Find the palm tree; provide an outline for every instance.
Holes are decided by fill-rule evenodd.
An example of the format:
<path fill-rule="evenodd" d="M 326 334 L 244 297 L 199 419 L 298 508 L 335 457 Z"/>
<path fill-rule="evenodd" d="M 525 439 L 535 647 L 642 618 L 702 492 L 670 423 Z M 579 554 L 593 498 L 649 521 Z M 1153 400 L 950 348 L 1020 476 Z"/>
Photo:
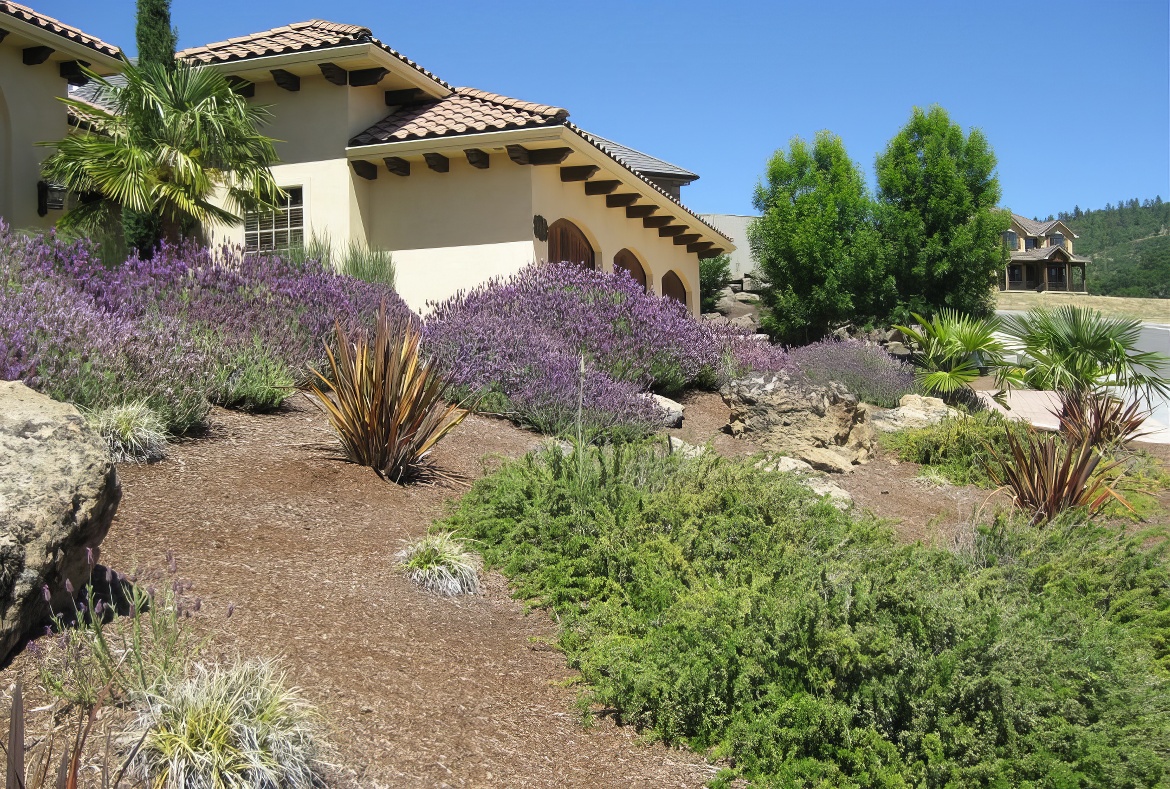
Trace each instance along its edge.
<path fill-rule="evenodd" d="M 272 140 L 257 130 L 270 115 L 266 108 L 251 105 L 233 89 L 224 76 L 214 70 L 178 63 L 173 69 L 160 64 L 126 65 L 123 84 L 89 75 L 99 85 L 95 104 L 73 98 L 64 100 L 80 121 L 77 129 L 60 141 L 48 144 L 57 149 L 42 165 L 44 178 L 62 185 L 82 199 L 59 222 L 63 228 L 89 229 L 107 215 L 111 203 L 125 209 L 158 214 L 171 237 L 195 224 L 239 224 L 242 211 L 275 207 L 284 196 L 268 168 L 278 160 Z"/>
<path fill-rule="evenodd" d="M 1068 305 L 1050 309 L 1037 308 L 1022 316 L 1010 316 L 1005 319 L 1005 328 L 1018 345 L 1018 350 L 1026 361 L 1023 380 L 1031 388 L 1081 393 L 1100 390 L 1106 387 L 1118 387 L 1145 394 L 1170 395 L 1170 358 L 1163 354 L 1137 350 L 1142 323 L 1135 319 L 1104 317 L 1100 311 Z"/>
<path fill-rule="evenodd" d="M 916 346 L 912 358 L 916 368 L 916 381 L 926 392 L 948 399 L 958 399 L 965 395 L 970 384 L 976 380 L 984 369 L 991 367 L 1002 368 L 1003 345 L 995 335 L 1001 329 L 998 317 L 976 318 L 949 308 L 943 308 L 929 320 L 917 314 L 913 315 L 919 327 L 895 326 Z"/>

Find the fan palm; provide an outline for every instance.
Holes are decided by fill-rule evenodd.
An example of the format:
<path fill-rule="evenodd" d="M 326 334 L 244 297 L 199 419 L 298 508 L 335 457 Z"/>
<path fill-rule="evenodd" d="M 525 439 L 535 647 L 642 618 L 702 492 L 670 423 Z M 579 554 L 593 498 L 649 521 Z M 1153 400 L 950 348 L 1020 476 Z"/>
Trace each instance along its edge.
<path fill-rule="evenodd" d="M 896 326 L 916 347 L 912 359 L 917 369 L 916 378 L 920 386 L 929 393 L 949 397 L 970 385 L 980 374 L 980 368 L 1001 366 L 1004 347 L 995 334 L 1001 328 L 997 318 L 976 318 L 945 307 L 928 320 L 917 314 L 913 315 L 919 327 Z"/>
<path fill-rule="evenodd" d="M 1096 310 L 1067 305 L 1051 309 L 1036 308 L 1025 315 L 1007 317 L 1004 326 L 1028 361 L 1023 377 L 1026 384 L 1037 389 L 1079 392 L 1098 390 L 1108 386 L 1115 386 L 1145 394 L 1170 395 L 1170 358 L 1163 354 L 1138 350 L 1142 323 L 1135 319 L 1106 317 Z"/>
<path fill-rule="evenodd" d="M 95 104 L 73 98 L 63 100 L 79 119 L 78 128 L 60 141 L 46 144 L 57 148 L 42 165 L 43 176 L 83 198 L 61 219 L 62 227 L 88 228 L 101 219 L 111 203 L 133 211 L 156 213 L 172 229 L 197 223 L 239 224 L 242 211 L 274 207 L 284 196 L 268 168 L 278 160 L 273 141 L 257 130 L 270 114 L 266 108 L 249 104 L 218 71 L 179 63 L 172 69 L 159 64 L 126 65 L 123 82 L 112 82 L 91 74 L 98 86 Z"/>

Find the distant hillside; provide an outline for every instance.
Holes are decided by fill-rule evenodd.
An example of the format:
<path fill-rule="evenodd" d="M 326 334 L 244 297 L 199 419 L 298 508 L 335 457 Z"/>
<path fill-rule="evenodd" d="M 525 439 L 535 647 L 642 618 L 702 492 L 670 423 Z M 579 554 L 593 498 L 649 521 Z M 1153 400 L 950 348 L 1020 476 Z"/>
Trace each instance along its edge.
<path fill-rule="evenodd" d="M 1083 211 L 1078 207 L 1054 217 L 1065 221 L 1079 237 L 1074 243 L 1074 251 L 1093 260 L 1088 272 L 1088 288 L 1092 294 L 1144 298 L 1170 298 L 1170 202 L 1164 202 L 1160 196 L 1152 200 L 1141 201 L 1134 199 L 1098 210 Z"/>

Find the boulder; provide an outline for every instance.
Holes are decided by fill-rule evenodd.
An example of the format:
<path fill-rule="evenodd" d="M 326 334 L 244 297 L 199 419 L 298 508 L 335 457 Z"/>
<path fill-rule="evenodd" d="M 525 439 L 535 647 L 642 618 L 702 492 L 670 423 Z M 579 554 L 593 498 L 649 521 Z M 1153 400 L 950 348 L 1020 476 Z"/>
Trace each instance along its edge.
<path fill-rule="evenodd" d="M 841 510 L 847 510 L 855 503 L 852 495 L 830 480 L 822 476 L 809 476 L 802 481 L 813 493 L 819 496 L 828 496 L 832 505 Z"/>
<path fill-rule="evenodd" d="M 707 451 L 706 447 L 700 447 L 692 445 L 675 436 L 669 437 L 669 445 L 671 454 L 678 454 L 685 458 L 693 458 L 703 454 Z"/>
<path fill-rule="evenodd" d="M 760 302 L 760 297 L 758 294 L 749 292 L 742 292 L 734 295 L 735 300 L 741 303 L 752 304 Z"/>
<path fill-rule="evenodd" d="M 766 450 L 799 459 L 817 469 L 839 473 L 849 470 L 853 464 L 866 462 L 872 457 L 876 444 L 876 436 L 869 422 L 869 409 L 838 384 L 814 385 L 782 373 L 759 375 L 729 382 L 720 391 L 731 412 L 730 423 L 724 430 L 738 437 L 747 436 Z"/>
<path fill-rule="evenodd" d="M 24 637 L 47 620 L 52 612 L 71 611 L 72 596 L 66 587 L 80 590 L 87 582 L 99 556 L 99 546 L 108 531 L 122 493 L 106 442 L 88 426 L 76 407 L 50 399 L 17 382 L 0 382 L 0 662 L 4 661 Z"/>
<path fill-rule="evenodd" d="M 965 418 L 964 413 L 948 406 L 939 398 L 909 394 L 902 397 L 897 408 L 887 410 L 875 411 L 871 417 L 874 428 L 882 432 L 896 432 L 901 430 L 927 427 L 949 418 Z"/>
<path fill-rule="evenodd" d="M 784 473 L 790 473 L 805 474 L 814 472 L 812 466 L 801 460 L 786 456 L 768 456 L 756 464 L 755 468 L 765 471 L 770 471 Z"/>
<path fill-rule="evenodd" d="M 718 313 L 726 313 L 733 309 L 736 303 L 737 294 L 730 286 L 721 290 L 715 306 Z"/>
<path fill-rule="evenodd" d="M 659 408 L 664 412 L 663 423 L 665 427 L 672 428 L 681 427 L 684 417 L 684 406 L 677 402 L 666 397 L 656 394 L 648 395 L 653 399 Z"/>
<path fill-rule="evenodd" d="M 763 283 L 760 281 L 751 277 L 747 277 L 745 276 L 742 281 L 742 290 L 750 293 L 754 293 L 763 290 Z"/>
<path fill-rule="evenodd" d="M 885 350 L 891 355 L 902 360 L 907 360 L 911 355 L 911 351 L 901 342 L 891 341 L 885 346 Z"/>

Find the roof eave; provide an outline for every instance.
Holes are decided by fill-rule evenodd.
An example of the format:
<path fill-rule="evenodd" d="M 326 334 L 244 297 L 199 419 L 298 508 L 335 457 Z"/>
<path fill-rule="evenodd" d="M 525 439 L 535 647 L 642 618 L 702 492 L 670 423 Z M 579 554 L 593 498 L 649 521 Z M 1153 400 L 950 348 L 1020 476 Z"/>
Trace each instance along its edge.
<path fill-rule="evenodd" d="M 125 64 L 124 56 L 116 57 L 95 48 L 73 40 L 63 35 L 58 34 L 10 14 L 2 14 L 0 18 L 0 26 L 14 34 L 40 42 L 63 55 L 65 60 L 78 60 L 88 62 L 91 70 L 102 76 L 106 76 L 121 72 Z"/>

